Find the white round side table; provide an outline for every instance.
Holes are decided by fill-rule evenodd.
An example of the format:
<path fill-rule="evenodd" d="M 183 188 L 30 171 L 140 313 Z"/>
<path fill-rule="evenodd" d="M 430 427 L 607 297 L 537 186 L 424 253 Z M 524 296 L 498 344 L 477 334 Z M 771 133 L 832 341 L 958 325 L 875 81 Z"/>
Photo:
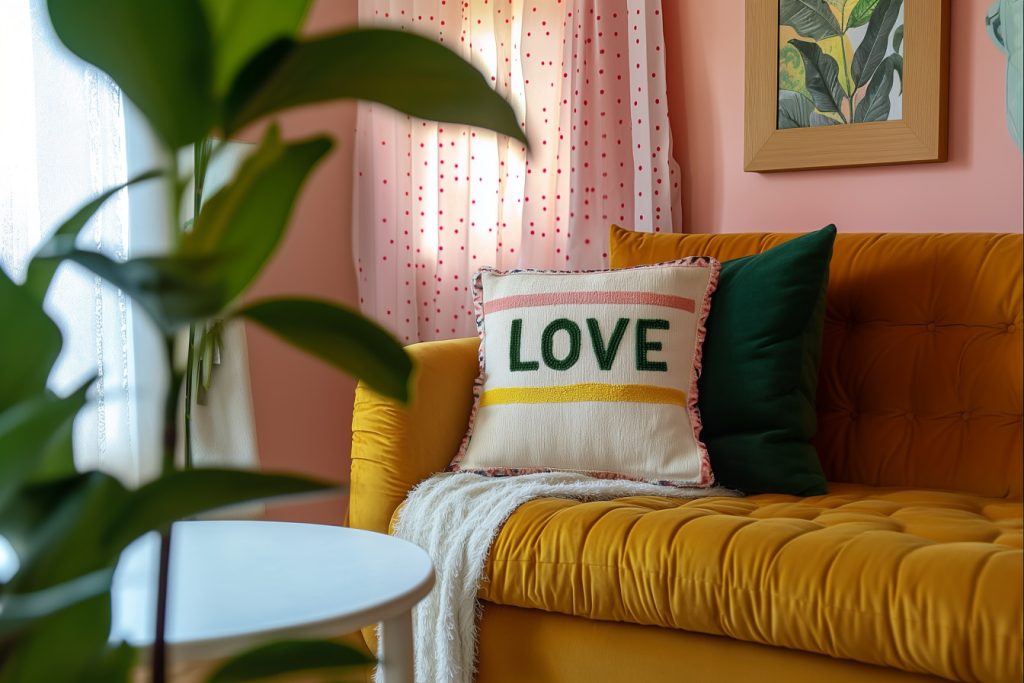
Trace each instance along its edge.
<path fill-rule="evenodd" d="M 203 661 L 225 657 L 274 638 L 337 637 L 375 623 L 381 623 L 381 668 L 386 683 L 413 682 L 412 607 L 428 594 L 435 582 L 431 560 L 422 549 L 401 539 L 377 533 L 332 526 L 258 521 L 193 521 L 174 524 L 169 581 L 167 635 L 168 652 L 172 662 Z M 112 597 L 112 640 L 123 640 L 136 647 L 145 648 L 153 644 L 159 544 L 159 536 L 150 533 L 125 549 L 115 573 Z"/>

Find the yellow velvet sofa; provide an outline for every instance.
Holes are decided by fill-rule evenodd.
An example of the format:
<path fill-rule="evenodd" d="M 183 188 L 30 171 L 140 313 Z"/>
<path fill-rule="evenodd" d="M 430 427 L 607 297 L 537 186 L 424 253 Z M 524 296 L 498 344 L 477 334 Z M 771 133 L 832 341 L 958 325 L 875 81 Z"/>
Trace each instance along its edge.
<path fill-rule="evenodd" d="M 646 497 L 587 503 L 546 498 L 525 504 L 508 520 L 492 548 L 479 598 L 482 604 L 478 664 L 479 682 L 787 681 L 954 681 L 1013 682 L 1022 681 L 1022 475 L 1022 356 L 1022 236 L 1005 234 L 840 234 L 834 248 L 818 398 L 819 426 L 817 445 L 830 485 L 828 495 L 805 498 L 782 495 L 686 500 Z M 477 366 L 477 340 L 463 339 L 410 346 L 418 368 L 413 404 L 403 409 L 360 386 L 353 421 L 350 524 L 384 533 L 411 486 L 448 465 L 466 429 Z M 613 267 L 703 253 L 724 260 L 762 251 L 793 236 L 789 234 L 649 235 L 625 250 L 612 240 Z"/>

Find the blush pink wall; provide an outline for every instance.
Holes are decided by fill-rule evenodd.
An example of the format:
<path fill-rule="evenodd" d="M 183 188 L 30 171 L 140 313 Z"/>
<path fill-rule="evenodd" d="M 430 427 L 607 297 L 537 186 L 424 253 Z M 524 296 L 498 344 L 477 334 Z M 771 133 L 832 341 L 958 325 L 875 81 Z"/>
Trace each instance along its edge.
<path fill-rule="evenodd" d="M 1007 133 L 1004 111 L 1005 60 L 987 36 L 984 18 L 992 0 L 952 0 L 951 41 L 949 159 L 948 163 L 763 174 L 743 172 L 744 74 L 744 0 L 664 0 L 669 109 L 674 140 L 674 154 L 682 170 L 683 228 L 691 232 L 804 231 L 834 222 L 843 231 L 1021 231 L 1024 220 L 1022 204 L 1022 157 Z"/>
<path fill-rule="evenodd" d="M 264 469 L 297 472 L 342 483 L 348 479 L 354 381 L 332 368 L 297 351 L 253 325 L 247 327 L 254 408 L 261 465 Z M 283 245 L 256 284 L 251 296 L 296 295 L 320 297 L 354 307 L 358 305 L 351 247 L 351 173 L 355 120 L 355 104 L 349 102 L 305 108 L 282 118 L 283 135 L 292 139 L 326 132 L 335 139 L 335 148 L 306 183 Z M 335 494 L 306 503 L 272 506 L 267 512 L 271 519 L 339 524 L 345 520 L 346 498 Z M 307 21 L 308 32 L 323 32 L 356 23 L 357 2 L 317 1 Z M 256 130 L 245 137 L 256 137 Z"/>

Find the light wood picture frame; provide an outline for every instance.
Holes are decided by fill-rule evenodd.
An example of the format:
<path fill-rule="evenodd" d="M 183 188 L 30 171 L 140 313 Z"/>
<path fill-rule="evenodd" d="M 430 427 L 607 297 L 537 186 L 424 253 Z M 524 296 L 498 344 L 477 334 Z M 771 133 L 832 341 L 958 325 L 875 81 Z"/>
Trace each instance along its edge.
<path fill-rule="evenodd" d="M 894 88 L 902 87 L 899 120 L 854 121 L 855 107 L 867 99 L 868 82 L 855 89 L 864 76 L 850 77 L 847 70 L 849 101 L 836 106 L 818 106 L 818 94 L 828 95 L 823 79 L 803 100 L 786 91 L 816 123 L 795 123 L 789 118 L 780 119 L 780 49 L 780 4 L 786 13 L 783 33 L 798 24 L 803 32 L 814 34 L 813 22 L 820 21 L 818 0 L 745 0 L 745 108 L 744 171 L 763 172 L 893 164 L 938 162 L 947 160 L 949 42 L 949 0 L 901 0 L 898 48 L 895 35 L 889 40 L 895 48 L 885 47 L 891 55 L 894 48 L 903 70 Z M 821 51 L 802 39 L 797 43 L 790 41 L 800 55 L 803 68 L 815 71 L 814 57 L 821 59 Z M 846 0 L 866 7 L 895 8 L 895 0 Z M 820 0 L 821 5 L 830 6 L 839 24 L 843 24 L 843 0 Z M 812 126 L 780 128 L 782 124 Z M 868 26 L 860 26 L 860 36 L 864 36 Z M 832 64 L 823 64 L 825 75 Z M 838 98 L 842 102 L 844 94 L 837 90 Z M 889 77 L 896 80 L 898 70 Z M 838 62 L 847 57 L 845 50 Z M 801 78 L 813 78 L 802 72 Z"/>

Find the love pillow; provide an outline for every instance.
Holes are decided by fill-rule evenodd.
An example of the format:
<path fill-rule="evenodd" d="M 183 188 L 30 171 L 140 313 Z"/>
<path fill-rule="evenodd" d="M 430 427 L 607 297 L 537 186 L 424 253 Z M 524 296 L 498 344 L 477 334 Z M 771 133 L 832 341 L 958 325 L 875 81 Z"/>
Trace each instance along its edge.
<path fill-rule="evenodd" d="M 700 422 L 696 404 L 704 326 L 720 267 L 716 259 L 693 257 L 668 263 L 611 271 L 588 272 L 510 271 L 481 270 L 474 279 L 474 297 L 480 338 L 480 371 L 469 429 L 450 470 L 500 476 L 555 471 L 573 471 L 604 478 L 620 478 L 679 486 L 709 486 L 714 482 L 706 450 L 700 439 Z"/>

